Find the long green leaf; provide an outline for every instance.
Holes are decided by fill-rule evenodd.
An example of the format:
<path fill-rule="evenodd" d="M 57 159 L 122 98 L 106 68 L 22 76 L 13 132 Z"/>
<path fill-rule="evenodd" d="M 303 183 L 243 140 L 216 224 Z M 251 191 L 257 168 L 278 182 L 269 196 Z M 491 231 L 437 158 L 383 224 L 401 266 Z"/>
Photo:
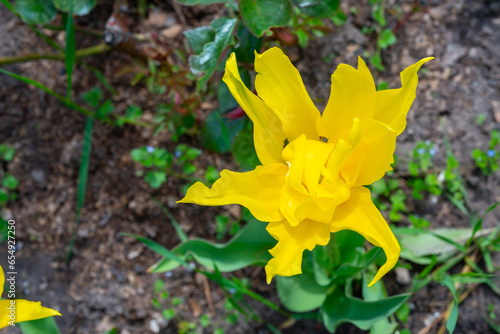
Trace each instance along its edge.
<path fill-rule="evenodd" d="M 348 322 L 353 324 L 361 329 L 366 330 L 370 328 L 376 322 L 387 317 L 393 313 L 409 298 L 411 294 L 402 294 L 376 301 L 364 301 L 358 298 L 350 296 L 349 289 L 347 285 L 345 288 L 337 288 L 328 296 L 321 308 L 321 312 L 325 326 L 329 331 L 334 332 L 339 325 L 343 323 Z"/>
<path fill-rule="evenodd" d="M 70 5 L 69 12 L 66 16 L 66 38 L 65 57 L 65 61 L 67 77 L 67 98 L 71 98 L 72 82 L 72 75 L 73 67 L 75 60 L 76 45 L 75 40 L 76 39 L 75 32 L 73 17 L 73 0 L 69 0 Z"/>
<path fill-rule="evenodd" d="M 214 269 L 214 265 L 218 267 L 220 271 L 225 272 L 234 271 L 246 267 L 250 265 L 267 263 L 271 257 L 268 250 L 274 247 L 276 243 L 275 239 L 271 237 L 265 229 L 265 223 L 256 220 L 250 222 L 237 234 L 227 243 L 219 244 L 209 242 L 203 239 L 193 239 L 182 243 L 171 251 L 184 260 L 188 255 L 192 255 L 198 263 L 210 269 Z M 164 258 L 150 268 L 149 271 L 156 273 L 168 271 L 176 268 L 179 264 L 168 258 Z"/>
<path fill-rule="evenodd" d="M 456 326 L 456 325 L 458 318 L 458 305 L 459 303 L 456 290 L 455 288 L 454 281 L 451 277 L 447 275 L 443 281 L 442 284 L 446 286 L 450 291 L 452 293 L 453 299 L 453 306 L 446 324 L 446 327 L 449 333 L 452 334 Z"/>
<path fill-rule="evenodd" d="M 181 241 L 182 242 L 184 242 L 188 240 L 187 236 L 181 228 L 178 222 L 175 218 L 165 206 L 155 198 L 153 198 L 153 200 L 159 207 L 163 213 L 165 213 L 170 220 L 175 230 Z"/>
<path fill-rule="evenodd" d="M 33 85 L 38 88 L 48 93 L 53 96 L 59 100 L 65 105 L 87 116 L 93 117 L 94 113 L 91 111 L 80 106 L 69 99 L 55 92 L 49 88 L 42 84 L 32 79 L 22 76 L 16 74 L 7 70 L 0 68 L 0 73 L 8 75 L 25 83 Z"/>
<path fill-rule="evenodd" d="M 17 324 L 20 328 L 23 334 L 60 334 L 60 332 L 56 322 L 53 317 L 48 317 L 41 319 L 28 321 Z"/>
<path fill-rule="evenodd" d="M 76 238 L 76 234 L 80 218 L 81 210 L 83 208 L 87 182 L 91 150 L 91 146 L 93 123 L 93 118 L 88 117 L 86 121 L 84 132 L 84 140 L 80 160 L 80 165 L 78 178 L 77 195 L 77 202 L 74 227 L 66 259 L 67 263 L 71 257 Z"/>

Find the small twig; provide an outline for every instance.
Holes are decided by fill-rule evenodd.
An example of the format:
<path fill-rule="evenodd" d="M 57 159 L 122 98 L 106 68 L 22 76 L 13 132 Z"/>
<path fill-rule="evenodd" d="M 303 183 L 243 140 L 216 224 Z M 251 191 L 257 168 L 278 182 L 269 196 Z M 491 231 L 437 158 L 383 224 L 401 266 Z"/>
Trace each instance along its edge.
<path fill-rule="evenodd" d="M 213 304 L 213 300 L 211 294 L 210 288 L 209 286 L 207 277 L 204 275 L 202 275 L 202 281 L 203 283 L 205 296 L 206 296 L 210 311 L 212 316 L 215 316 L 215 309 Z"/>
<path fill-rule="evenodd" d="M 28 54 L 16 56 L 8 56 L 0 57 L 0 65 L 4 65 L 22 62 L 38 60 L 46 59 L 53 60 L 65 60 L 65 53 L 53 53 L 47 54 L 31 53 L 33 54 Z M 75 57 L 76 59 L 99 54 L 104 53 L 111 50 L 112 48 L 103 43 L 94 46 L 78 50 L 75 53 Z"/>
<path fill-rule="evenodd" d="M 103 32 L 98 30 L 90 29 L 80 26 L 75 26 L 75 31 L 76 31 L 88 34 L 94 36 L 98 37 L 102 37 L 103 36 Z M 65 27 L 56 25 L 51 25 L 47 24 L 49 25 L 44 25 L 43 27 L 50 30 L 60 31 L 64 31 L 65 29 Z"/>

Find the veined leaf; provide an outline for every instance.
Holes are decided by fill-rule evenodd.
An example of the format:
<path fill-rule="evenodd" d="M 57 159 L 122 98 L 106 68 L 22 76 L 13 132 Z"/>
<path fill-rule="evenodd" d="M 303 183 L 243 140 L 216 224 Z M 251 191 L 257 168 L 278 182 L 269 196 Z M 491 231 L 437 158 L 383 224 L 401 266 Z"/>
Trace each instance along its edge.
<path fill-rule="evenodd" d="M 203 50 L 200 54 L 191 56 L 189 60 L 191 71 L 194 73 L 204 73 L 202 77 L 198 80 L 197 87 L 199 89 L 204 86 L 214 72 L 217 67 L 222 54 L 225 49 L 234 43 L 234 29 L 238 20 L 221 17 L 211 22 L 210 27 L 215 31 L 214 40 L 204 45 Z M 199 44 L 195 47 L 199 49 Z M 204 34 L 208 34 L 206 31 Z"/>
<path fill-rule="evenodd" d="M 198 263 L 210 269 L 214 269 L 214 265 L 222 272 L 228 272 L 237 270 L 250 265 L 267 263 L 271 257 L 268 250 L 275 246 L 276 240 L 270 236 L 266 230 L 266 224 L 256 220 L 252 220 L 237 234 L 228 243 L 218 244 L 209 242 L 203 239 L 192 239 L 182 243 L 170 252 L 183 259 L 188 255 L 192 255 Z M 168 258 L 164 258 L 148 269 L 151 272 L 157 273 L 171 270 L 179 266 L 179 263 Z"/>
<path fill-rule="evenodd" d="M 287 0 L 241 0 L 239 6 L 241 15 L 245 24 L 252 33 L 258 37 L 261 37 L 266 31 L 272 27 L 284 26 L 288 23 L 292 15 L 291 3 Z"/>
<path fill-rule="evenodd" d="M 44 24 L 49 22 L 54 19 L 57 13 L 56 9 L 51 1 L 39 0 L 16 0 L 14 4 L 14 8 L 21 17 L 24 22 L 30 24 Z"/>
<path fill-rule="evenodd" d="M 401 294 L 384 299 L 375 301 L 364 301 L 358 298 L 352 297 L 348 291 L 349 289 L 347 285 L 345 288 L 339 288 L 334 290 L 326 299 L 321 309 L 321 312 L 325 326 L 329 331 L 333 332 L 341 324 L 347 322 L 351 323 L 363 330 L 367 330 L 376 322 L 387 317 L 396 311 L 410 296 L 410 294 Z"/>

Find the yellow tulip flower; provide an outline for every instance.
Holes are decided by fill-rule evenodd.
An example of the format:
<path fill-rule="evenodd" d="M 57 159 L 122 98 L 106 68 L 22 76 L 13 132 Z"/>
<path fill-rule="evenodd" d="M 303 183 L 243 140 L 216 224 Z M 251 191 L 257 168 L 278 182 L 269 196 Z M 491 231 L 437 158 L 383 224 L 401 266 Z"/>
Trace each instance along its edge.
<path fill-rule="evenodd" d="M 52 309 L 41 306 L 41 302 L 34 302 L 21 299 L 5 299 L 0 301 L 0 329 L 6 327 L 13 325 L 20 322 L 39 319 L 57 315 L 61 317 L 60 313 Z M 5 281 L 5 276 L 2 268 L 0 265 L 0 297 L 3 292 Z M 16 282 L 12 282 L 13 285 Z"/>
<path fill-rule="evenodd" d="M 311 250 L 317 245 L 325 245 L 329 242 L 331 233 L 346 229 L 357 232 L 370 242 L 384 250 L 387 260 L 369 285 L 373 284 L 395 266 L 400 253 L 400 247 L 390 228 L 372 201 L 369 189 L 363 187 L 381 178 L 391 168 L 396 138 L 406 127 L 406 116 L 414 99 L 418 80 L 417 70 L 431 58 L 425 58 L 405 69 L 401 74 L 402 88 L 377 91 L 371 73 L 360 57 L 357 69 L 341 63 L 332 76 L 331 95 L 323 113 L 319 112 L 308 95 L 298 71 L 280 49 L 273 48 L 261 54 L 256 54 L 255 67 L 257 74 L 255 81 L 257 96 L 244 85 L 240 77 L 234 52 L 228 59 L 223 80 L 239 104 L 254 123 L 254 143 L 261 165 L 249 172 L 241 173 L 224 170 L 211 189 L 199 182 L 190 187 L 185 198 L 178 202 L 212 206 L 231 204 L 242 204 L 260 221 L 268 222 L 267 231 L 279 242 L 269 251 L 273 257 L 265 267 L 268 284 L 275 275 L 289 276 L 301 273 L 302 254 L 305 249 Z"/>

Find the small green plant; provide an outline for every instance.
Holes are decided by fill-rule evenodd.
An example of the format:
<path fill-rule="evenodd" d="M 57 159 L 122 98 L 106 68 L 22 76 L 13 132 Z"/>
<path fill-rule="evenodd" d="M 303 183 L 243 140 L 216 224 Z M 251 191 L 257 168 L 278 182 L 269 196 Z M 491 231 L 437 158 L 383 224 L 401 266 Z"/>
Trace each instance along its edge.
<path fill-rule="evenodd" d="M 500 157 L 499 153 L 496 148 L 499 142 L 500 138 L 500 134 L 498 130 L 491 131 L 491 137 L 488 150 L 484 151 L 478 148 L 474 149 L 471 154 L 471 155 L 475 162 L 477 167 L 479 167 L 482 173 L 487 176 L 491 175 L 498 170 L 499 166 L 499 161 Z"/>
<path fill-rule="evenodd" d="M 2 166 L 2 162 L 8 163 L 12 161 L 15 155 L 16 150 L 14 147 L 4 144 L 0 145 L 0 241 L 7 240 L 8 222 L 4 218 L 4 211 L 9 201 L 14 201 L 17 199 L 17 195 L 16 190 L 20 181 L 14 176 L 6 171 L 3 170 Z"/>
<path fill-rule="evenodd" d="M 131 151 L 131 156 L 134 161 L 140 163 L 147 171 L 141 170 L 136 172 L 136 176 L 144 176 L 144 181 L 150 185 L 153 189 L 157 189 L 163 185 L 167 180 L 168 175 L 188 181 L 187 185 L 181 188 L 181 192 L 185 193 L 188 187 L 197 181 L 202 181 L 210 185 L 219 177 L 219 173 L 214 166 L 208 166 L 204 174 L 206 180 L 200 180 L 193 176 L 199 169 L 193 163 L 202 153 L 201 149 L 190 147 L 185 144 L 178 144 L 172 153 L 163 148 L 159 148 L 151 146 L 145 146 L 140 148 L 136 148 Z"/>

